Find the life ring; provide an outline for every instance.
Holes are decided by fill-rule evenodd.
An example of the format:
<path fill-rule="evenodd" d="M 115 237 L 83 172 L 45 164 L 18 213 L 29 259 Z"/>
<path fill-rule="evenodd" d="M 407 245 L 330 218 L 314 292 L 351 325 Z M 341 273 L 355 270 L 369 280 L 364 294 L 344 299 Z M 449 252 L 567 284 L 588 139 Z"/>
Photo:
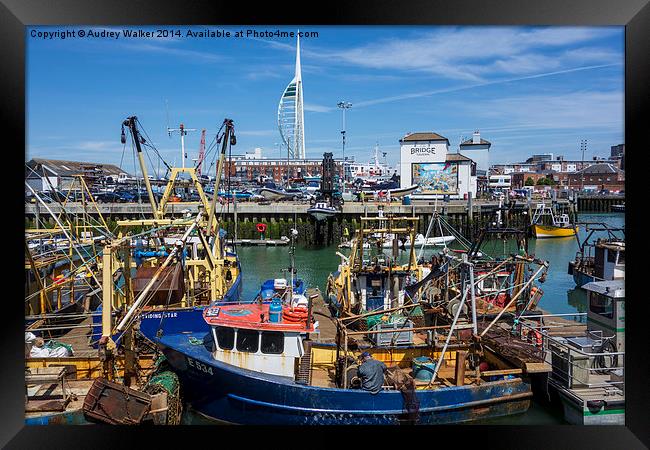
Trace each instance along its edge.
<path fill-rule="evenodd" d="M 306 308 L 294 308 L 294 310 L 287 309 L 283 310 L 283 319 L 289 322 L 303 322 L 307 320 L 307 315 L 308 313 Z"/>
<path fill-rule="evenodd" d="M 258 223 L 256 226 L 257 231 L 261 233 L 265 232 L 267 228 L 267 225 L 263 223 Z"/>

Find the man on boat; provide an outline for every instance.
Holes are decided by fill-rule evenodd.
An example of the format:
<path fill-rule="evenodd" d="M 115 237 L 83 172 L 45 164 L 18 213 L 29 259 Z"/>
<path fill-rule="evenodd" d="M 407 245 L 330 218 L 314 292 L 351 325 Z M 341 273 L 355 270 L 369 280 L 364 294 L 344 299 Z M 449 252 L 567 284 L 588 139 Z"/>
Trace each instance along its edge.
<path fill-rule="evenodd" d="M 360 364 L 358 368 L 358 375 L 361 380 L 361 385 L 362 389 L 375 394 L 381 391 L 384 383 L 384 373 L 387 368 L 385 364 L 382 361 L 376 360 L 371 356 L 369 352 L 363 352 L 359 357 Z"/>

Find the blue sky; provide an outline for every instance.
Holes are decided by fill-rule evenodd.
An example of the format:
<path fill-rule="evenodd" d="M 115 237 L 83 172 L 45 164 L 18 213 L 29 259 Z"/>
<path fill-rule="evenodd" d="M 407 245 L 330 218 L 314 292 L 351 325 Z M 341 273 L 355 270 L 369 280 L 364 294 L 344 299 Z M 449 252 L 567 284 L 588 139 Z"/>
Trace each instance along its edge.
<path fill-rule="evenodd" d="M 209 27 L 232 32 L 246 29 L 318 32 L 318 37 L 301 38 L 307 157 L 319 157 L 328 150 L 341 157 L 341 112 L 335 104 L 343 99 L 354 104 L 346 114 L 347 131 L 346 154 L 367 162 L 376 142 L 392 164 L 399 163 L 399 139 L 408 132 L 434 131 L 448 138 L 453 150 L 477 128 L 492 145 L 490 163 L 522 161 L 533 153 L 550 153 L 580 160 L 580 139 L 588 139 L 587 157 L 608 155 L 610 146 L 624 142 L 624 29 L 620 27 L 347 27 L 340 26 L 262 27 Z M 265 156 L 281 156 L 277 117 L 277 102 L 294 73 L 296 38 L 185 38 L 186 30 L 202 31 L 208 27 L 163 27 L 181 31 L 182 38 L 90 38 L 42 39 L 31 36 L 31 30 L 44 31 L 92 29 L 76 27 L 37 27 L 27 29 L 27 159 L 38 157 L 116 163 L 133 172 L 133 158 L 129 148 L 125 154 L 119 140 L 121 120 L 135 113 L 167 162 L 179 164 L 179 137 L 167 137 L 167 101 L 170 127 L 206 128 L 209 141 L 225 117 L 234 119 L 238 141 L 232 152 L 239 154 L 261 147 Z M 198 155 L 199 131 L 185 137 L 190 160 Z M 159 28 L 161 27 L 91 27 L 95 29 L 116 31 Z"/>

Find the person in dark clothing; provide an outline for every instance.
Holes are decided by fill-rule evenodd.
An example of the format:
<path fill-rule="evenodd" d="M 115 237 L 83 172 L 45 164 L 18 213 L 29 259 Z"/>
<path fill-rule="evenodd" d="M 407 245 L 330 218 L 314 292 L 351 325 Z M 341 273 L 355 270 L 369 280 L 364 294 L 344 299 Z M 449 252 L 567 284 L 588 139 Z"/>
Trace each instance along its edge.
<path fill-rule="evenodd" d="M 358 375 L 361 380 L 361 385 L 362 389 L 375 394 L 381 391 L 384 383 L 384 372 L 387 368 L 383 362 L 376 360 L 367 352 L 363 352 L 359 357 L 360 364 L 358 368 Z"/>

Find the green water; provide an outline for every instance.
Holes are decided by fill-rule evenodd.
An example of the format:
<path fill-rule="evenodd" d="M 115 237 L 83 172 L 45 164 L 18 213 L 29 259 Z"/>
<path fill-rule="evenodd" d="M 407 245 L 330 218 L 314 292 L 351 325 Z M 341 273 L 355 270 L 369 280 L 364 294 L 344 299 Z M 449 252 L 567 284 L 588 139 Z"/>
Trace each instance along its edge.
<path fill-rule="evenodd" d="M 586 293 L 576 288 L 573 278 L 567 271 L 569 261 L 573 259 L 578 248 L 578 243 L 574 237 L 536 240 L 529 239 L 529 253 L 541 259 L 549 261 L 549 268 L 546 282 L 541 286 L 545 293 L 538 306 L 551 313 L 570 313 L 586 311 Z M 238 251 L 243 273 L 242 297 L 249 300 L 256 294 L 263 280 L 273 278 L 288 278 L 286 269 L 290 266 L 289 247 L 239 247 Z M 295 264 L 299 276 L 310 287 L 319 287 L 324 294 L 329 273 L 337 270 L 340 259 L 336 252 L 347 254 L 349 250 L 339 250 L 336 245 L 325 247 L 296 247 Z M 531 408 L 524 414 L 480 422 L 487 424 L 553 424 L 564 423 L 561 412 L 549 409 L 543 405 L 533 402 Z M 624 214 L 602 213 L 604 214 L 579 214 L 579 221 L 603 222 L 613 227 L 624 227 Z M 489 241 L 480 249 L 484 252 L 490 254 L 502 253 L 504 248 L 510 252 L 514 251 L 515 245 L 513 241 Z M 204 419 L 185 418 L 188 423 L 205 423 Z M 441 249 L 437 248 L 423 252 L 424 258 Z M 581 240 L 587 236 L 583 226 L 578 233 Z M 400 259 L 405 260 L 408 256 L 408 252 L 402 252 Z M 604 234 L 594 233 L 594 238 Z M 386 249 L 387 254 L 391 249 Z"/>

